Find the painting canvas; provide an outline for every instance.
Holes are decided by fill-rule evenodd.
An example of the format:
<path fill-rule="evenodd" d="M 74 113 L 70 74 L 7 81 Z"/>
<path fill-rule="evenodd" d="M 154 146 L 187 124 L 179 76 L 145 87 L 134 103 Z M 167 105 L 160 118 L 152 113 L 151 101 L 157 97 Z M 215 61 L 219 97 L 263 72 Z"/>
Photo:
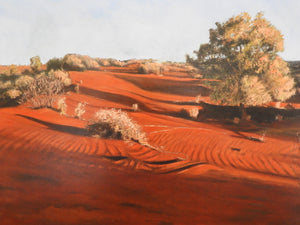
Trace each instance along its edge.
<path fill-rule="evenodd" d="M 147 224 L 151 225 L 244 224 L 300 224 L 300 63 L 298 39 L 300 32 L 298 24 L 300 3 L 296 0 L 280 1 L 244 1 L 230 0 L 226 1 L 112 0 L 92 0 L 10 1 L 0 0 L 0 126 L 0 225 L 24 224 L 37 225 Z"/>

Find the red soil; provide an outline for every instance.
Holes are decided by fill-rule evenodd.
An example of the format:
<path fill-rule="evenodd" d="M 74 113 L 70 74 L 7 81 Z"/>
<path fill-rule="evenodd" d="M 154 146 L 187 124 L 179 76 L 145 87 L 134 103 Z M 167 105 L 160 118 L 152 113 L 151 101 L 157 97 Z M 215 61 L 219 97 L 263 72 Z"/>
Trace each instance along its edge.
<path fill-rule="evenodd" d="M 300 149 L 295 132 L 299 129 L 299 122 L 288 123 L 289 121 L 271 126 L 264 143 L 249 140 L 245 137 L 260 137 L 260 131 L 251 132 L 245 126 L 241 132 L 236 126 L 214 122 L 202 122 L 189 120 L 176 116 L 181 109 L 200 108 L 194 104 L 195 96 L 201 93 L 205 96 L 206 90 L 199 81 L 188 77 L 184 71 L 170 71 L 164 76 L 136 74 L 136 65 L 132 65 L 128 68 L 106 67 L 106 71 L 70 72 L 74 83 L 81 81 L 80 93 L 70 92 L 66 94 L 67 114 L 73 116 L 74 109 L 79 102 L 87 102 L 85 120 L 91 120 L 95 111 L 101 108 L 119 108 L 128 111 L 129 115 L 139 123 L 148 134 L 150 144 L 159 150 L 150 149 L 135 143 L 126 143 L 122 141 L 87 137 L 85 131 L 86 121 L 64 116 L 50 109 L 33 110 L 23 106 L 0 109 L 0 218 L 1 224 L 169 224 L 300 224 L 300 191 L 299 187 L 300 169 Z M 138 102 L 140 111 L 132 113 L 131 105 Z"/>

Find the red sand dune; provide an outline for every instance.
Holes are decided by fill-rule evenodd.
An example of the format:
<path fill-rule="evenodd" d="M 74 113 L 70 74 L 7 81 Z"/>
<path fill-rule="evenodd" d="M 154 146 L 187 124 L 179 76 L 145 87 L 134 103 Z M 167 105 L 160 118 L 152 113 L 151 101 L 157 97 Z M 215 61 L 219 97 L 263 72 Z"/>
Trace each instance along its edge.
<path fill-rule="evenodd" d="M 259 137 L 259 132 L 242 131 L 238 132 L 234 126 L 215 122 L 202 122 L 189 120 L 174 116 L 183 108 L 187 109 L 197 107 L 194 103 L 195 96 L 201 93 L 205 96 L 207 92 L 200 81 L 188 77 L 184 71 L 170 71 L 164 76 L 136 74 L 136 65 L 132 65 L 128 68 L 107 67 L 104 71 L 70 72 L 74 83 L 81 81 L 80 93 L 70 92 L 66 94 L 69 118 L 49 109 L 32 110 L 23 106 L 0 109 L 0 201 L 0 224 L 171 224 L 300 224 L 299 212 L 300 208 L 300 154 L 299 143 L 295 134 L 289 136 L 279 133 L 280 129 L 297 129 L 299 122 L 287 122 L 270 126 L 264 143 L 248 140 L 247 136 Z M 99 108 L 122 108 L 148 132 L 149 142 L 156 150 L 134 143 L 127 143 L 118 140 L 98 139 L 86 136 L 85 125 Z M 72 118 L 74 109 L 79 102 L 87 102 L 86 111 L 83 117 L 86 121 Z M 131 105 L 138 102 L 140 111 L 132 113 Z"/>

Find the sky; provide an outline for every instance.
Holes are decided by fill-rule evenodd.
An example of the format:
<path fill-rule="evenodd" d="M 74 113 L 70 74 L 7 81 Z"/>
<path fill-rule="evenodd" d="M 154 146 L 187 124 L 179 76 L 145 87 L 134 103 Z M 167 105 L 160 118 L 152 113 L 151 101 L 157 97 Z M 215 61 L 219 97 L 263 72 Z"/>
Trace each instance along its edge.
<path fill-rule="evenodd" d="M 300 0 L 165 0 L 0 0 L 0 65 L 21 64 L 29 64 L 30 57 L 38 55 L 44 64 L 52 57 L 62 57 L 68 53 L 75 53 L 104 58 L 115 58 L 120 60 L 131 59 L 151 58 L 163 61 L 173 61 L 184 62 L 186 53 L 193 55 L 193 51 L 199 49 L 200 44 L 208 43 L 209 28 L 215 28 L 215 22 L 224 22 L 231 17 L 247 11 L 251 16 L 255 16 L 258 12 L 264 12 L 265 17 L 285 36 L 285 51 L 279 54 L 286 60 L 300 60 L 300 12 Z"/>

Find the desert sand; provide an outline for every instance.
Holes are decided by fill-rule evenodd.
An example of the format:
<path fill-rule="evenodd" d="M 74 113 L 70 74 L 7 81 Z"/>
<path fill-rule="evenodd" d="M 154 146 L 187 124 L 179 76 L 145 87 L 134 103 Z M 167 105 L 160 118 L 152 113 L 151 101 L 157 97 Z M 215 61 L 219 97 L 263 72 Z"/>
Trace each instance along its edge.
<path fill-rule="evenodd" d="M 184 69 L 166 72 L 163 76 L 138 74 L 136 64 L 128 67 L 108 67 L 100 71 L 69 72 L 74 84 L 81 83 L 79 93 L 66 92 L 67 117 L 51 109 L 42 109 L 34 110 L 24 105 L 0 109 L 0 220 L 2 225 L 15 224 L 136 224 L 155 224 L 159 225 L 190 224 L 300 224 L 300 144 L 296 134 L 300 126 L 300 120 L 290 119 L 265 125 L 268 130 L 264 142 L 253 141 L 246 137 L 260 138 L 262 134 L 262 125 L 253 125 L 238 126 L 230 122 L 211 120 L 197 120 L 182 117 L 179 111 L 202 107 L 195 103 L 195 96 L 202 94 L 202 100 L 209 102 L 208 91 L 201 81 L 190 77 Z M 96 138 L 88 136 L 85 127 L 99 108 L 116 108 L 125 111 L 142 126 L 143 130 L 148 134 L 149 142 L 155 149 L 143 146 L 137 143 L 118 140 Z M 86 112 L 81 120 L 74 118 L 74 110 L 79 102 L 86 102 Z M 131 109 L 136 102 L 140 108 L 136 112 Z"/>

